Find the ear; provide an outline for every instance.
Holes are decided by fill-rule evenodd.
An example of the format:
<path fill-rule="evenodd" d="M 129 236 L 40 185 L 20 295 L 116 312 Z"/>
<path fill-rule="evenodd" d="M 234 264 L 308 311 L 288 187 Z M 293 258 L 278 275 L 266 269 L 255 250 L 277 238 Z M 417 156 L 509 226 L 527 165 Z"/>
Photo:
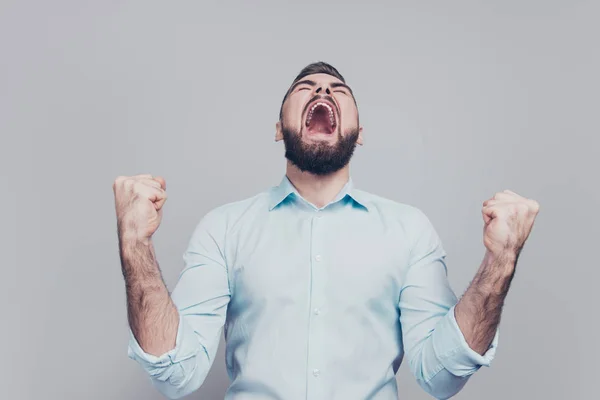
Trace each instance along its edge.
<path fill-rule="evenodd" d="M 278 121 L 276 124 L 276 130 L 275 141 L 277 142 L 282 140 L 283 138 L 282 128 L 281 121 Z"/>
<path fill-rule="evenodd" d="M 362 147 L 363 143 L 363 138 L 362 131 L 363 133 L 363 128 L 361 125 L 359 128 L 359 135 L 357 140 L 357 144 L 361 145 Z"/>

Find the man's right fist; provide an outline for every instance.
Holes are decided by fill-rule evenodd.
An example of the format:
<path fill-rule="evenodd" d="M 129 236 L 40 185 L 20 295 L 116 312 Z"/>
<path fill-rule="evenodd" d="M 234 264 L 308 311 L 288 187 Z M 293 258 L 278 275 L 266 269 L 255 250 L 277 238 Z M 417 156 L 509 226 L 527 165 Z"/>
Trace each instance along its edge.
<path fill-rule="evenodd" d="M 167 198 L 165 180 L 161 177 L 154 177 L 148 173 L 129 177 L 123 176 L 117 177 L 113 185 L 119 240 L 147 243 L 160 224 L 162 217 L 162 208 Z"/>

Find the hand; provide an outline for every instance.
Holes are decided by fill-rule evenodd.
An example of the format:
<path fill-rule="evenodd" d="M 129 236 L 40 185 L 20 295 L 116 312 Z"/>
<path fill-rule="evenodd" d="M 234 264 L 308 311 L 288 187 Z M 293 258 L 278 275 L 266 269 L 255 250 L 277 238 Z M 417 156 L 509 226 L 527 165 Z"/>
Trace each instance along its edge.
<path fill-rule="evenodd" d="M 539 210 L 539 204 L 534 200 L 525 198 L 509 190 L 497 193 L 490 199 L 483 202 L 482 214 L 484 221 L 484 244 L 490 253 L 495 256 L 511 255 L 516 260 L 530 233 Z"/>
<path fill-rule="evenodd" d="M 125 240 L 137 242 L 148 243 L 151 237 L 158 227 L 162 219 L 162 208 L 167 199 L 165 180 L 161 177 L 154 177 L 148 173 L 129 177 L 123 176 L 117 177 L 113 185 L 117 218 L 119 240 Z"/>

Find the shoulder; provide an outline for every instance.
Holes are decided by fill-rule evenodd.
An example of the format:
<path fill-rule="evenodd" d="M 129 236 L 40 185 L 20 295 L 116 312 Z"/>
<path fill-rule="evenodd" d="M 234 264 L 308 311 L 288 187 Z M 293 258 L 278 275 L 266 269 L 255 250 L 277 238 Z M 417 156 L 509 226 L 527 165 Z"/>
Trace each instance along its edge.
<path fill-rule="evenodd" d="M 255 217 L 268 210 L 268 206 L 270 197 L 270 188 L 250 197 L 226 203 L 213 208 L 208 211 L 200 218 L 199 225 L 209 228 L 224 231 L 228 230 L 239 221 L 248 217 Z"/>
<path fill-rule="evenodd" d="M 431 224 L 430 220 L 422 209 L 412 204 L 407 203 L 391 199 L 362 190 L 355 189 L 354 192 L 360 200 L 364 202 L 376 215 L 387 220 L 394 220 L 400 222 L 407 227 L 416 228 L 418 229 Z"/>
<path fill-rule="evenodd" d="M 411 257 L 411 264 L 420 259 L 428 255 L 434 255 L 438 257 L 445 257 L 446 254 L 439 236 L 430 219 L 422 209 L 414 205 L 401 202 L 364 192 L 360 193 L 370 201 L 369 206 L 375 213 L 375 215 L 387 225 L 394 224 L 402 230 L 410 247 Z"/>

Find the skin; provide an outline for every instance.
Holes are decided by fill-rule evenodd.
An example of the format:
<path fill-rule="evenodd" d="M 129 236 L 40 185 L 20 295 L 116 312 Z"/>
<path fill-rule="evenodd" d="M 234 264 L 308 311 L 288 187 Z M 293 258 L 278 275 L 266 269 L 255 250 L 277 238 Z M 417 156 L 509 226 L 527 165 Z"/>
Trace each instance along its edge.
<path fill-rule="evenodd" d="M 502 307 L 515 271 L 519 255 L 531 231 L 540 207 L 537 201 L 523 197 L 509 190 L 505 190 L 496 194 L 491 198 L 483 202 L 482 213 L 484 222 L 483 235 L 483 240 L 486 251 L 484 258 L 473 280 L 455 307 L 455 317 L 466 341 L 473 350 L 483 355 L 490 345 L 500 321 Z"/>
<path fill-rule="evenodd" d="M 126 284 L 128 319 L 133 333 L 143 350 L 150 354 L 158 356 L 174 348 L 179 318 L 178 312 L 163 281 L 152 243 L 152 236 L 159 226 L 162 218 L 162 209 L 167 199 L 165 179 L 147 174 L 117 177 L 113 184 L 122 270 Z M 489 347 L 499 324 L 503 304 L 516 268 L 518 257 L 530 233 L 539 210 L 539 203 L 508 190 L 497 193 L 483 203 L 482 214 L 484 223 L 483 240 L 486 251 L 484 258 L 473 280 L 455 307 L 455 315 L 458 325 L 470 347 L 482 355 Z M 363 145 L 362 127 L 359 123 L 358 112 L 351 90 L 337 85 L 343 82 L 327 74 L 314 74 L 302 79 L 311 81 L 315 84 L 300 84 L 291 90 L 282 108 L 282 119 L 276 123 L 275 141 L 283 140 L 282 123 L 299 131 L 305 143 L 324 142 L 332 145 L 337 139 L 336 135 L 309 135 L 304 126 L 304 107 L 315 95 L 326 94 L 332 97 L 339 111 L 337 121 L 341 136 L 359 126 L 358 144 Z M 301 171 L 288 161 L 286 168 L 287 176 L 303 197 L 317 206 L 324 206 L 334 199 L 349 178 L 349 165 L 327 176 L 318 176 Z"/>
<path fill-rule="evenodd" d="M 127 177 L 118 176 L 113 185 L 114 191 L 120 254 L 122 270 L 126 285 L 128 320 L 133 334 L 143 350 L 149 354 L 159 356 L 175 347 L 179 318 L 178 312 L 164 283 L 156 257 L 151 237 L 158 228 L 162 219 L 162 209 L 167 199 L 165 179 L 147 174 Z"/>
<path fill-rule="evenodd" d="M 343 136 L 354 128 L 359 127 L 358 145 L 363 145 L 363 127 L 358 124 L 358 111 L 351 90 L 337 85 L 344 82 L 328 74 L 313 74 L 305 77 L 301 81 L 313 81 L 315 85 L 307 84 L 300 84 L 292 89 L 282 107 L 282 120 L 276 123 L 276 130 L 275 141 L 283 141 L 282 121 L 286 126 L 300 131 L 303 139 L 307 143 L 323 141 L 331 145 L 338 140 L 336 135 L 309 135 L 304 125 L 306 115 L 303 111 L 308 103 L 317 95 L 327 95 L 332 97 L 340 111 L 337 120 L 338 128 Z M 301 195 L 316 206 L 321 207 L 333 200 L 348 180 L 349 176 L 349 165 L 328 176 L 317 176 L 300 170 L 287 160 L 286 174 L 292 183 Z"/>

